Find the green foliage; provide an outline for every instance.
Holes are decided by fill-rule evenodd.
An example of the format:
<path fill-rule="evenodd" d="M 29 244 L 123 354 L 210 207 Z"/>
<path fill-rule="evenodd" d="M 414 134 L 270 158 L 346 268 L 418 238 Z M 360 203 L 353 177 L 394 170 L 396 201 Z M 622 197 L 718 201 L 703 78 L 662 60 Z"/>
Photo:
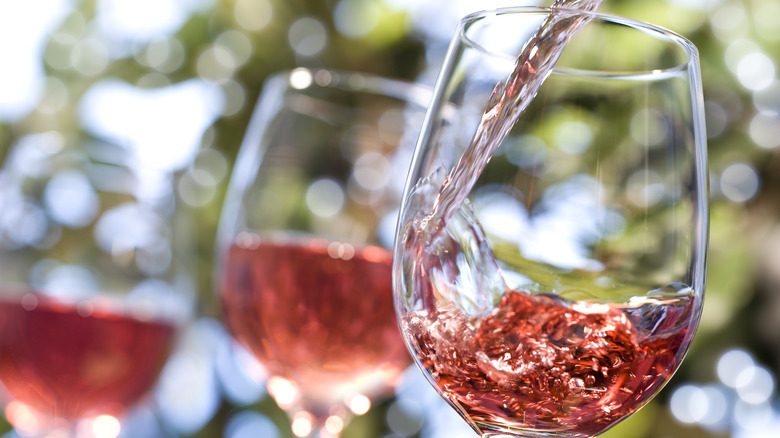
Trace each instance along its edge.
<path fill-rule="evenodd" d="M 174 36 L 184 48 L 185 60 L 179 68 L 162 74 L 130 57 L 114 60 L 97 76 L 82 75 L 70 68 L 59 69 L 45 63 L 48 76 L 62 82 L 68 90 L 67 107 L 54 115 L 36 111 L 14 124 L 0 124 L 0 158 L 22 135 L 54 129 L 69 131 L 71 136 L 88 141 L 76 124 L 76 107 L 81 96 L 95 81 L 112 76 L 135 85 L 150 73 L 159 74 L 163 81 L 175 83 L 199 76 L 197 57 L 226 30 L 239 30 L 252 41 L 252 55 L 231 77 L 240 91 L 236 99 L 243 101 L 238 110 L 220 119 L 204 139 L 203 148 L 217 151 L 233 164 L 255 102 L 266 77 L 277 71 L 303 65 L 363 71 L 394 77 L 414 79 L 425 64 L 423 52 L 425 44 L 410 28 L 408 14 L 391 9 L 380 0 L 366 0 L 363 6 L 381 14 L 378 25 L 363 37 L 349 37 L 339 34 L 332 20 L 337 1 L 270 0 L 274 13 L 272 23 L 259 30 L 244 30 L 235 19 L 235 0 L 216 1 L 213 10 L 191 16 Z M 691 356 L 713 358 L 726 347 L 722 341 L 725 332 L 730 343 L 753 345 L 748 328 L 734 325 L 734 321 L 753 319 L 750 305 L 763 287 L 756 274 L 763 268 L 757 249 L 763 236 L 760 231 L 777 225 L 778 217 L 777 188 L 764 183 L 762 191 L 773 196 L 758 196 L 748 203 L 748 208 L 725 198 L 719 190 L 713 190 L 712 218 L 708 288 L 701 328 Z M 727 117 L 723 131 L 709 140 L 712 173 L 716 176 L 736 160 L 753 165 L 763 181 L 776 183 L 776 151 L 761 149 L 752 144 L 748 128 L 755 111 L 751 92 L 740 85 L 723 59 L 729 39 L 717 35 L 710 21 L 711 11 L 690 8 L 668 2 L 609 0 L 603 5 L 602 10 L 668 27 L 692 39 L 700 50 L 705 99 L 723 107 Z M 203 206 L 191 207 L 197 233 L 198 280 L 203 315 L 217 316 L 219 312 L 212 288 L 213 248 L 220 209 L 227 183 L 226 178 L 217 185 L 213 199 Z M 675 422 L 669 416 L 662 396 L 637 414 L 605 434 L 605 438 L 709 436 L 702 431 L 669 426 Z M 287 41 L 290 24 L 300 17 L 314 17 L 322 23 L 330 39 L 322 54 L 313 58 L 296 55 Z M 778 54 L 780 39 L 767 38 L 761 11 L 771 10 L 772 0 L 757 0 L 743 4 L 749 25 L 744 35 L 769 54 Z M 344 437 L 382 436 L 386 431 L 381 408 L 354 421 Z M 83 1 L 57 31 L 80 38 L 75 29 L 94 18 L 96 1 Z M 236 408 L 225 402 L 219 413 L 205 429 L 191 436 L 197 438 L 221 436 L 224 422 Z M 276 420 L 285 435 L 287 418 L 267 399 L 247 408 L 261 410 Z M 688 359 L 674 381 L 697 380 L 703 363 Z M 47 42 L 46 53 L 70 57 L 69 47 L 56 40 Z M 780 364 L 780 351 L 776 345 L 763 345 L 762 357 Z M 556 274 L 537 269 L 528 271 L 541 283 Z M 582 277 L 577 287 L 587 292 L 595 279 Z M 580 53 L 585 57 L 603 55 L 589 49 Z M 626 53 L 630 53 L 634 42 L 625 40 Z M 615 251 L 630 241 L 615 242 Z M 0 427 L 0 433 L 9 428 L 4 422 Z M 515 258 L 512 262 L 519 265 L 526 262 Z"/>

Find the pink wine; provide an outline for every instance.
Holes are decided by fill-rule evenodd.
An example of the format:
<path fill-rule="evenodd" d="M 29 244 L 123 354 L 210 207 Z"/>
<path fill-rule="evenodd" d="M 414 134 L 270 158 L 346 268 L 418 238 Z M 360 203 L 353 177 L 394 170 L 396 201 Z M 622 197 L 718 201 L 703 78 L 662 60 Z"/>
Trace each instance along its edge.
<path fill-rule="evenodd" d="M 452 308 L 408 313 L 403 319 L 405 330 L 422 366 L 443 395 L 482 433 L 493 431 L 511 432 L 523 436 L 548 436 L 589 437 L 599 434 L 646 403 L 670 377 L 679 364 L 690 340 L 689 327 L 695 299 L 690 295 L 647 297 L 644 303 L 630 306 L 567 301 L 553 295 L 532 295 L 516 291 L 507 291 L 492 313 L 483 319 L 469 319 L 459 310 Z"/>
<path fill-rule="evenodd" d="M 142 321 L 125 315 L 93 308 L 89 311 L 39 295 L 26 294 L 22 301 L 0 301 L 0 380 L 12 398 L 33 408 L 46 417 L 74 419 L 90 415 L 108 414 L 116 415 L 140 400 L 155 382 L 173 346 L 176 331 L 171 324 L 159 321 Z"/>
<path fill-rule="evenodd" d="M 411 360 L 400 333 L 394 311 L 391 288 L 391 253 L 385 249 L 371 246 L 356 248 L 350 245 L 320 240 L 295 240 L 276 237 L 245 245 L 235 244 L 229 249 L 222 289 L 222 301 L 227 323 L 233 335 L 251 351 L 268 369 L 270 374 L 290 380 L 302 395 L 301 403 L 312 402 L 306 409 L 324 409 L 341 402 L 348 391 L 368 395 L 386 392 Z"/>

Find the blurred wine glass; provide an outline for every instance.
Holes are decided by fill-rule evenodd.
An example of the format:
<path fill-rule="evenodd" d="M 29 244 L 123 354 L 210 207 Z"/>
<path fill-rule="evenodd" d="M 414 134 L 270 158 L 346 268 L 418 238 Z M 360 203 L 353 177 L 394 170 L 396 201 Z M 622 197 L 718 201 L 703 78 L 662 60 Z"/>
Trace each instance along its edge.
<path fill-rule="evenodd" d="M 393 385 L 411 361 L 395 320 L 391 289 L 391 247 L 403 182 L 429 94 L 427 89 L 403 82 L 355 72 L 297 69 L 267 79 L 239 153 L 225 201 L 218 238 L 219 292 L 226 323 L 233 336 L 267 368 L 269 394 L 290 416 L 293 433 L 298 436 L 338 436 L 351 415 L 365 413 L 375 398 L 391 395 Z"/>
<path fill-rule="evenodd" d="M 430 382 L 481 437 L 593 437 L 642 408 L 661 389 L 681 363 L 698 326 L 704 293 L 708 228 L 707 167 L 701 83 L 697 50 L 687 39 L 652 25 L 612 16 L 560 8 L 509 8 L 472 14 L 461 20 L 440 74 L 416 150 L 400 214 L 395 256 L 394 291 L 400 324 L 418 364 Z"/>
<path fill-rule="evenodd" d="M 5 416 L 20 435 L 38 437 L 116 437 L 121 431 L 123 414 L 146 399 L 175 344 L 179 331 L 191 316 L 194 305 L 194 288 L 190 266 L 189 231 L 176 203 L 170 173 L 134 165 L 126 148 L 51 131 L 23 136 L 10 151 L 0 173 L 0 378 Z"/>

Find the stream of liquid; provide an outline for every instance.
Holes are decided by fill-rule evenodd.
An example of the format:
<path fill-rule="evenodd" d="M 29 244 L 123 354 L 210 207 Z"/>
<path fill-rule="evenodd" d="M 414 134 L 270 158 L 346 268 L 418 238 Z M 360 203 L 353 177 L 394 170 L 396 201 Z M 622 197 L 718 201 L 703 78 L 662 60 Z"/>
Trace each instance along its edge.
<path fill-rule="evenodd" d="M 468 147 L 444 180 L 429 212 L 416 220 L 414 226 L 420 236 L 434 237 L 443 230 L 464 201 L 495 151 L 534 98 L 542 85 L 552 71 L 570 38 L 590 21 L 591 16 L 577 11 L 595 11 L 603 0 L 556 0 L 548 16 L 533 36 L 524 46 L 517 58 L 513 71 L 505 80 L 497 84 L 492 92 L 475 133 Z"/>

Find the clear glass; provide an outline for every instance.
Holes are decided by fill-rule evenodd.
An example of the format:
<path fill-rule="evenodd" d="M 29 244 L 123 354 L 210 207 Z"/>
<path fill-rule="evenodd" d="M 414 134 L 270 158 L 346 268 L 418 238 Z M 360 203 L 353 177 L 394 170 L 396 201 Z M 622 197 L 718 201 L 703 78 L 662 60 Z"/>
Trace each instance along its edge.
<path fill-rule="evenodd" d="M 226 196 L 218 237 L 218 288 L 225 321 L 232 335 L 269 370 L 268 392 L 289 415 L 295 436 L 338 436 L 351 415 L 365 413 L 374 399 L 392 394 L 393 385 L 411 361 L 400 334 L 394 314 L 391 287 L 392 244 L 405 174 L 431 92 L 424 87 L 361 73 L 298 69 L 270 77 L 264 86 L 241 147 Z"/>
<path fill-rule="evenodd" d="M 10 151 L 0 173 L 0 380 L 5 416 L 22 436 L 75 437 L 110 437 L 119 434 L 124 413 L 146 399 L 177 340 L 178 333 L 192 316 L 195 296 L 189 246 L 191 236 L 173 193 L 173 174 L 137 165 L 126 148 L 50 131 L 23 136 Z"/>
<path fill-rule="evenodd" d="M 591 437 L 599 434 L 642 407 L 660 390 L 680 364 L 697 329 L 704 294 L 708 228 L 707 170 L 701 83 L 696 48 L 683 37 L 651 25 L 617 17 L 564 9 L 518 8 L 477 13 L 463 18 L 451 43 L 413 157 L 397 230 L 393 278 L 397 316 L 408 346 L 427 379 L 480 436 L 557 437 Z M 499 98 L 504 91 L 528 96 L 513 102 Z M 496 114 L 508 114 L 504 126 L 495 126 Z M 507 80 L 514 71 L 526 75 L 516 82 Z M 545 63 L 555 66 L 547 77 L 543 69 Z M 525 111 L 509 111 L 523 102 Z"/>

